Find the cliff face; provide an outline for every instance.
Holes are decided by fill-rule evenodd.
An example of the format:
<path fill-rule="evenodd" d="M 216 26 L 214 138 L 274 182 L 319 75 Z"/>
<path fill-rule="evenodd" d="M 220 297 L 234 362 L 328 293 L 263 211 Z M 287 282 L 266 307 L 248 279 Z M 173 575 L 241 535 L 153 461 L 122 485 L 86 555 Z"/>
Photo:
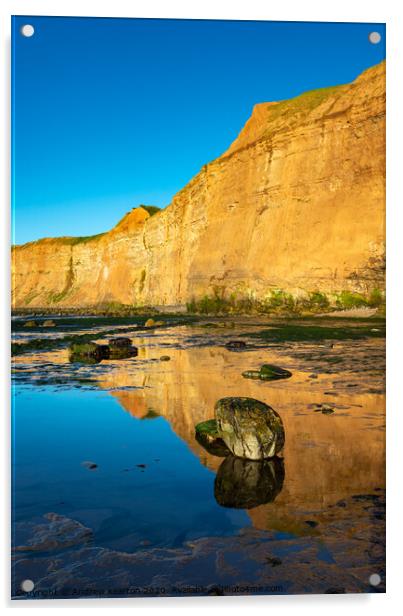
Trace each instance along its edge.
<path fill-rule="evenodd" d="M 112 231 L 90 238 L 61 238 L 41 240 L 13 248 L 13 307 L 56 306 L 73 307 L 114 302 L 139 305 L 182 305 L 192 299 L 219 292 L 244 297 L 265 298 L 273 288 L 296 294 L 316 289 L 329 294 L 346 290 L 364 292 L 384 287 L 385 119 L 385 67 L 383 63 L 366 71 L 351 84 L 309 92 L 288 101 L 256 105 L 250 118 L 236 140 L 222 156 L 205 166 L 175 197 L 166 209 L 152 216 L 142 207 L 132 210 Z"/>

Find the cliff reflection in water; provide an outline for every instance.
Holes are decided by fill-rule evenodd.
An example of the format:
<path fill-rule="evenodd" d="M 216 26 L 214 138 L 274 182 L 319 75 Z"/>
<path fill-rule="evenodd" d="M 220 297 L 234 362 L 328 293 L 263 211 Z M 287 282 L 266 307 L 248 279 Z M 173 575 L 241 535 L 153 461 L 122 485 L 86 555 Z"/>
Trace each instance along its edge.
<path fill-rule="evenodd" d="M 255 528 L 298 528 L 300 512 L 310 510 L 320 510 L 346 497 L 384 487 L 385 436 L 384 431 L 384 393 L 374 392 L 374 376 L 367 370 L 372 356 L 376 357 L 384 340 L 335 343 L 332 352 L 334 357 L 342 355 L 346 365 L 335 373 L 318 372 L 318 378 L 310 379 L 311 367 L 272 348 L 233 353 L 219 346 L 186 347 L 176 328 L 178 348 L 164 346 L 164 341 L 174 342 L 171 330 L 152 338 L 136 337 L 132 342 L 140 348 L 137 361 L 115 364 L 110 371 L 99 376 L 99 386 L 109 389 L 125 410 L 138 419 L 146 417 L 150 410 L 164 417 L 178 436 L 183 440 L 206 467 L 218 474 L 220 504 L 230 503 L 236 485 L 245 490 L 245 502 L 250 502 L 248 512 Z M 265 473 L 251 472 L 249 465 L 237 468 L 237 463 L 210 454 L 195 439 L 195 425 L 212 417 L 215 401 L 226 396 L 245 396 L 258 399 L 270 405 L 281 415 L 287 437 L 284 452 L 285 478 L 277 467 L 271 488 Z M 293 377 L 284 381 L 265 383 L 242 378 L 241 373 L 268 361 L 291 369 Z M 324 403 L 332 404 L 336 410 L 331 416 L 316 412 L 313 407 Z M 171 362 L 157 361 L 162 352 L 170 354 Z M 221 477 L 230 477 L 228 492 L 221 485 Z M 364 358 L 362 371 L 357 370 L 362 354 Z"/>
<path fill-rule="evenodd" d="M 285 473 L 283 460 L 277 457 L 267 460 L 258 461 L 242 459 L 229 454 L 219 467 L 215 480 L 214 489 L 215 498 L 218 504 L 224 507 L 242 509 L 249 509 L 272 502 L 281 491 L 283 485 Z"/>

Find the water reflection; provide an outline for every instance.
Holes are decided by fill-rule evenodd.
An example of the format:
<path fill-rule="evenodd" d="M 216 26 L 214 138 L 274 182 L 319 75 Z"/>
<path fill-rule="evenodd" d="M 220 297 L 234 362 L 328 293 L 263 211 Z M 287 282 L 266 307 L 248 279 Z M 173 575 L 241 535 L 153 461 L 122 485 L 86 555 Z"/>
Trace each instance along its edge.
<path fill-rule="evenodd" d="M 240 509 L 250 509 L 273 501 L 282 489 L 285 476 L 284 463 L 282 459 L 277 457 L 268 460 L 256 461 L 243 459 L 230 455 L 222 462 L 215 479 L 214 492 L 217 503 L 224 507 Z"/>
<path fill-rule="evenodd" d="M 343 360 L 334 373 L 329 369 L 333 364 L 318 359 L 318 345 L 312 344 L 316 354 L 313 360 L 309 358 L 310 345 L 294 343 L 291 355 L 287 349 L 246 347 L 241 354 L 230 352 L 218 338 L 216 346 L 211 343 L 211 333 L 193 328 L 191 343 L 187 328 L 177 328 L 132 337 L 132 343 L 138 347 L 138 357 L 122 361 L 104 360 L 100 366 L 89 367 L 92 378 L 99 388 L 107 390 L 120 407 L 136 419 L 150 419 L 157 414 L 165 418 L 174 432 L 207 469 L 217 473 L 224 456 L 209 450 L 195 439 L 195 425 L 212 417 L 216 400 L 229 395 L 255 398 L 271 406 L 281 415 L 287 436 L 284 452 L 286 471 L 283 488 L 276 496 L 275 504 L 268 502 L 247 511 L 255 528 L 271 528 L 284 525 L 293 526 L 301 511 L 319 510 L 354 494 L 362 494 L 384 487 L 385 438 L 384 425 L 385 396 L 381 389 L 383 375 L 380 360 L 384 347 L 384 340 L 339 341 L 322 353 L 331 354 L 332 361 Z M 269 362 L 291 370 L 293 377 L 268 383 L 244 378 L 242 372 Z M 52 364 L 70 369 L 67 350 L 34 355 L 47 372 Z M 316 407 L 327 403 L 336 410 L 331 416 L 315 412 Z M 16 365 L 28 362 L 28 356 L 15 357 Z M 168 352 L 171 360 L 166 362 L 160 360 L 161 355 Z M 87 374 L 83 366 L 80 373 L 84 378 Z M 34 362 L 27 370 L 36 371 Z"/>
<path fill-rule="evenodd" d="M 53 512 L 78 521 L 94 531 L 94 545 L 115 550 L 113 554 L 103 551 L 108 571 L 120 566 L 116 550 L 124 552 L 124 563 L 131 562 L 128 553 L 152 547 L 176 547 L 195 540 L 195 553 L 204 558 L 187 569 L 182 560 L 175 578 L 185 580 L 189 570 L 208 570 L 201 545 L 207 546 L 222 573 L 237 559 L 250 569 L 250 561 L 243 561 L 246 552 L 259 558 L 253 565 L 256 571 L 267 570 L 262 564 L 281 558 L 285 571 L 305 589 L 329 566 L 324 588 L 335 585 L 335 569 L 339 570 L 341 583 L 347 566 L 358 568 L 367 581 L 369 572 L 381 569 L 366 566 L 368 559 L 384 557 L 377 538 L 383 536 L 382 508 L 373 506 L 383 493 L 385 445 L 382 358 L 384 341 L 378 340 L 338 342 L 324 352 L 319 345 L 295 344 L 290 348 L 252 348 L 252 340 L 241 353 L 234 353 L 219 339 L 212 340 L 204 330 L 193 328 L 191 341 L 187 330 L 178 328 L 131 338 L 140 351 L 135 359 L 109 358 L 96 365 L 70 364 L 67 349 L 16 357 L 13 368 L 26 376 L 17 395 L 16 429 L 18 458 L 15 508 L 21 520 L 31 524 L 37 515 Z M 283 460 L 250 461 L 212 451 L 195 439 L 195 424 L 212 418 L 217 399 L 230 396 L 253 397 L 273 407 L 282 417 L 287 437 Z M 289 368 L 293 378 L 268 383 L 241 377 L 244 370 L 255 369 L 268 362 Z M 278 549 L 287 551 L 267 555 L 266 543 L 250 542 L 261 530 L 282 534 Z M 95 577 L 108 587 L 91 560 L 88 566 L 88 580 Z M 319 405 L 330 404 L 335 411 L 328 415 L 314 411 Z M 229 557 L 215 557 L 222 537 Z M 54 390 L 41 387 L 45 376 L 54 379 Z M 174 570 L 170 550 L 168 562 L 155 572 Z M 82 460 L 94 460 L 94 473 L 82 466 Z M 253 524 L 254 530 L 238 536 L 236 532 Z M 25 564 L 21 579 L 29 577 L 30 564 Z M 55 559 L 43 562 L 52 574 Z M 293 557 L 300 558 L 300 570 L 293 569 Z M 147 554 L 144 571 L 152 560 Z M 168 352 L 171 361 L 160 360 Z M 200 544 L 199 538 L 213 538 Z M 63 566 L 60 575 L 66 580 Z"/>
<path fill-rule="evenodd" d="M 230 451 L 225 443 L 221 438 L 217 438 L 210 442 L 205 439 L 202 435 L 196 432 L 195 437 L 196 441 L 211 455 L 219 457 L 225 457 L 229 455 Z"/>

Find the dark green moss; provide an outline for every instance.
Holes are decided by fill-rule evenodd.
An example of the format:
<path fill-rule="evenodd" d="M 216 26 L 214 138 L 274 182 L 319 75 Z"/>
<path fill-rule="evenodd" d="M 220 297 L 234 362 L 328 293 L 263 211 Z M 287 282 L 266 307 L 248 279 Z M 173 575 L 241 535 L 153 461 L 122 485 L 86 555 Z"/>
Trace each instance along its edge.
<path fill-rule="evenodd" d="M 225 287 L 215 289 L 211 295 L 206 295 L 199 299 L 193 298 L 187 305 L 187 313 L 212 315 L 221 314 L 257 314 L 299 316 L 307 314 L 314 314 L 342 309 L 348 309 L 366 307 L 375 307 L 379 309 L 384 305 L 384 294 L 378 289 L 374 289 L 366 295 L 344 291 L 336 295 L 329 296 L 317 290 L 308 293 L 302 296 L 295 296 L 281 289 L 272 289 L 264 299 L 255 299 L 248 297 L 238 297 L 233 293 L 226 295 Z"/>
<path fill-rule="evenodd" d="M 196 433 L 201 434 L 206 434 L 210 436 L 215 438 L 215 437 L 219 436 L 217 428 L 217 423 L 215 419 L 211 419 L 203 422 L 201 422 L 195 426 Z"/>
<path fill-rule="evenodd" d="M 265 364 L 261 366 L 259 373 L 262 380 L 273 380 L 277 379 L 288 378 L 292 376 L 291 372 L 280 367 L 273 365 L 269 364 Z"/>
<path fill-rule="evenodd" d="M 211 419 L 197 424 L 195 428 L 195 437 L 199 444 L 209 453 L 218 457 L 224 457 L 230 454 L 230 451 L 222 439 L 218 431 L 216 419 Z"/>
<path fill-rule="evenodd" d="M 363 325 L 330 326 L 326 325 L 294 324 L 281 325 L 255 333 L 248 334 L 248 336 L 259 338 L 269 342 L 306 341 L 335 340 L 357 340 L 369 337 L 374 337 L 381 338 L 385 336 L 384 322 L 381 324 L 377 323 L 377 328 L 374 328 L 372 323 Z"/>

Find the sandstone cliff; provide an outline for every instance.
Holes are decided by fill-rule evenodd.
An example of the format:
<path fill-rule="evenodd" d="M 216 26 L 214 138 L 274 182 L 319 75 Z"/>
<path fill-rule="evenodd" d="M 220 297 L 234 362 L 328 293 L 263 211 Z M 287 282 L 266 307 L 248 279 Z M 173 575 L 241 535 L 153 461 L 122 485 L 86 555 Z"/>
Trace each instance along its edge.
<path fill-rule="evenodd" d="M 79 307 L 112 302 L 139 305 L 183 305 L 191 299 L 218 293 L 228 296 L 264 298 L 273 289 L 282 289 L 293 294 L 317 290 L 331 294 L 346 290 L 365 292 L 384 287 L 385 120 L 385 64 L 381 64 L 367 70 L 351 84 L 309 92 L 288 101 L 258 104 L 238 137 L 223 155 L 205 166 L 174 198 L 167 208 L 152 216 L 142 207 L 134 209 L 111 231 L 94 237 L 45 239 L 13 247 L 13 307 Z"/>

